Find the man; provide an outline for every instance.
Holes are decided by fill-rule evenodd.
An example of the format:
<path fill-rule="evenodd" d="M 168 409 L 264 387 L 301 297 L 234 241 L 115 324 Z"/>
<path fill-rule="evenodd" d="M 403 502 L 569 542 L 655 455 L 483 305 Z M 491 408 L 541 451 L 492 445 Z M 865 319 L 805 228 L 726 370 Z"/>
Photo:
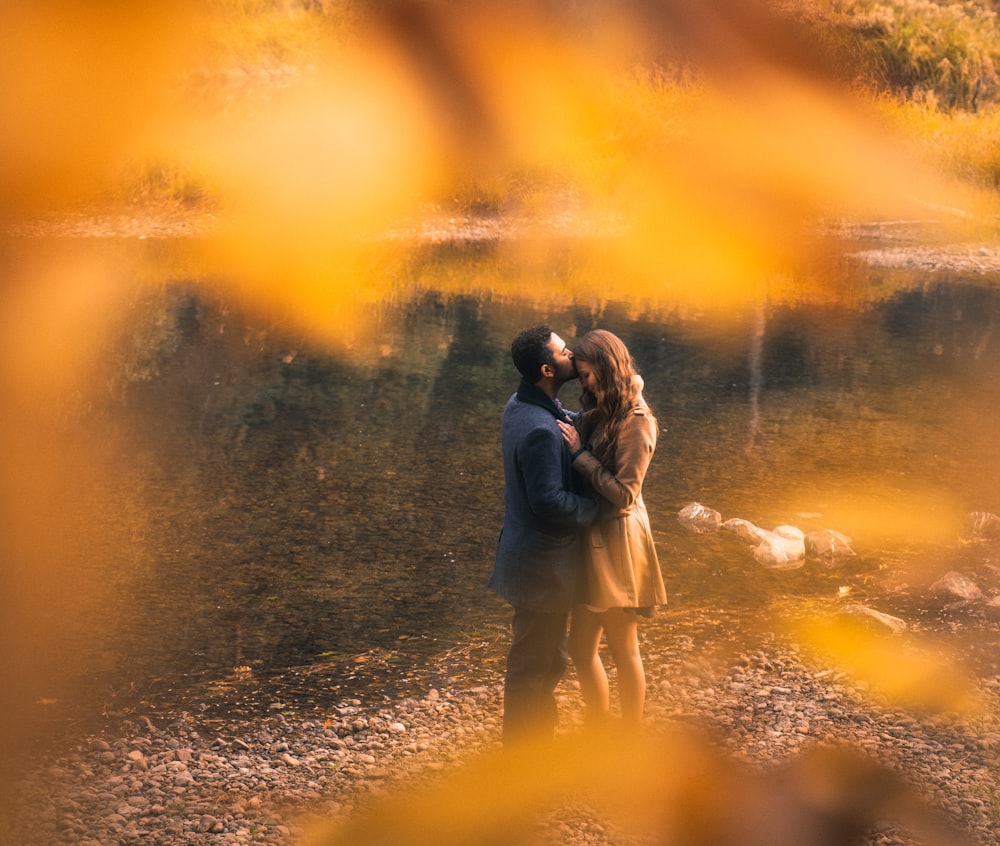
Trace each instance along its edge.
<path fill-rule="evenodd" d="M 560 337 L 545 325 L 522 331 L 511 344 L 512 359 L 522 377 L 517 391 L 508 401 L 503 414 L 502 439 L 505 486 L 505 516 L 489 587 L 513 606 L 513 636 L 507 663 L 504 696 L 503 738 L 505 745 L 529 738 L 551 736 L 558 720 L 554 691 L 567 666 L 566 631 L 580 565 L 580 530 L 594 520 L 599 507 L 594 499 L 576 494 L 570 456 L 556 421 L 569 419 L 556 399 L 560 386 L 577 377 L 571 354 Z"/>

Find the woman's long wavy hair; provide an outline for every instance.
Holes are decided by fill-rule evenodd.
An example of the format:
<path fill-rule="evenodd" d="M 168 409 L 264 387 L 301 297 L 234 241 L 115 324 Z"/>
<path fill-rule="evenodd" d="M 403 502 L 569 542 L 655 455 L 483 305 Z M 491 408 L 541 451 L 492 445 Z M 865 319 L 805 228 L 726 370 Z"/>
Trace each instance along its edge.
<path fill-rule="evenodd" d="M 584 409 L 595 408 L 605 421 L 605 432 L 608 442 L 615 443 L 620 425 L 627 415 L 642 399 L 642 382 L 636 371 L 630 354 L 624 343 L 614 334 L 606 330 L 592 330 L 584 335 L 573 348 L 574 360 L 589 364 L 602 391 L 599 399 L 585 390 L 581 395 L 581 404 Z"/>

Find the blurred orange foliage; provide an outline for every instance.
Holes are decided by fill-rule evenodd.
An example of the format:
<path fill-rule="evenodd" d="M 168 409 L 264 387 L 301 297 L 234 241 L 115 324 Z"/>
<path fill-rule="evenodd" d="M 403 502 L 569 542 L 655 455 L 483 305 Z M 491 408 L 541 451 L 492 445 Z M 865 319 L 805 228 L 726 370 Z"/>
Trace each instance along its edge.
<path fill-rule="evenodd" d="M 553 172 L 581 187 L 579 217 L 608 213 L 616 228 L 595 250 L 596 273 L 573 296 L 725 304 L 759 294 L 812 244 L 808 234 L 820 217 L 924 215 L 929 207 L 957 209 L 956 222 L 975 216 L 983 199 L 911 164 L 862 101 L 838 85 L 836 71 L 813 56 L 803 31 L 775 5 L 735 0 L 594 3 L 391 0 L 370 3 L 349 45 L 333 44 L 301 82 L 260 98 L 249 108 L 211 115 L 180 97 L 200 5 L 184 0 L 146 4 L 54 0 L 6 4 L 0 68 L 0 222 L 93 199 L 124 161 L 167 155 L 195 163 L 223 197 L 223 234 L 213 245 L 213 281 L 293 318 L 334 345 L 359 332 L 359 306 L 393 296 L 397 280 L 359 271 L 371 239 L 472 182 L 524 171 Z M 31 579 L 56 582 L 61 521 L 49 522 L 74 462 L 47 438 L 54 396 L 81 384 L 116 309 L 119 281 L 107 267 L 55 262 L 42 269 L 11 268 L 0 320 L 3 338 L 4 446 L 3 500 L 6 554 L 3 677 L 31 671 L 33 643 L 22 635 L 37 608 L 14 599 Z M 668 108 L 678 100 L 651 96 L 624 102 L 619 81 L 640 68 L 673 64 L 693 69 L 683 121 Z M 653 765 L 652 747 L 636 746 L 632 756 L 606 757 L 575 748 L 561 759 L 571 785 L 585 773 L 626 786 L 633 770 Z M 475 811 L 477 825 L 509 823 L 519 805 L 508 797 L 486 817 L 482 799 L 500 791 L 488 777 L 452 787 L 448 815 Z M 524 798 L 548 770 L 496 764 L 505 788 Z M 670 772 L 700 766 L 703 750 L 674 745 L 669 754 L 688 756 L 661 769 L 672 791 L 684 787 Z M 407 842 L 435 829 L 390 816 L 380 824 Z M 535 283 L 498 279 L 498 296 L 543 296 Z M 9 708 L 0 715 L 5 749 L 17 734 L 20 716 Z M 420 842 L 478 842 L 459 815 L 451 824 L 461 836 Z"/>

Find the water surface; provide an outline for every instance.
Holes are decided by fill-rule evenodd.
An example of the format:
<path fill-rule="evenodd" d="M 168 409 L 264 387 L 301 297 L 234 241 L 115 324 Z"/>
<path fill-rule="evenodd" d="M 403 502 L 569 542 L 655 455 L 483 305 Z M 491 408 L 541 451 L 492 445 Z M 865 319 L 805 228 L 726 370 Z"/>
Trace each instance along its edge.
<path fill-rule="evenodd" d="M 778 603 L 806 598 L 834 604 L 846 595 L 862 600 L 883 594 L 909 563 L 951 554 L 969 511 L 1000 511 L 995 413 L 1000 392 L 1000 345 L 994 335 L 1000 299 L 990 278 L 875 271 L 839 258 L 823 264 L 821 285 L 803 268 L 791 286 L 715 307 L 675 301 L 558 302 L 540 279 L 538 301 L 507 297 L 496 279 L 521 273 L 516 255 L 495 244 L 425 248 L 412 263 L 389 268 L 423 284 L 368 306 L 369 326 L 347 346 L 324 344 L 283 315 L 255 311 L 228 288 L 221 293 L 200 279 L 198 244 L 63 241 L 10 246 L 5 264 L 14 276 L 34 251 L 112 254 L 131 291 L 104 339 L 103 363 L 81 397 L 67 395 L 58 426 L 63 447 L 88 459 L 78 474 L 66 466 L 63 506 L 79 516 L 59 579 L 27 589 L 44 597 L 39 650 L 50 650 L 62 681 L 94 699 L 114 699 L 127 690 L 221 677 L 242 666 L 264 673 L 318 661 L 349 662 L 374 649 L 406 661 L 425 660 L 480 630 L 503 626 L 509 611 L 485 589 L 502 515 L 500 411 L 518 381 L 507 352 L 514 333 L 544 320 L 568 341 L 597 325 L 620 334 L 637 360 L 662 436 L 644 491 L 672 605 L 652 625 L 715 611 L 755 619 Z M 834 528 L 852 536 L 858 556 L 833 566 L 812 561 L 796 571 L 762 569 L 733 537 L 694 535 L 677 523 L 676 511 L 693 500 L 766 527 Z M 557 291 L 571 286 L 575 246 L 552 245 Z M 572 407 L 578 390 L 570 383 L 560 397 Z"/>

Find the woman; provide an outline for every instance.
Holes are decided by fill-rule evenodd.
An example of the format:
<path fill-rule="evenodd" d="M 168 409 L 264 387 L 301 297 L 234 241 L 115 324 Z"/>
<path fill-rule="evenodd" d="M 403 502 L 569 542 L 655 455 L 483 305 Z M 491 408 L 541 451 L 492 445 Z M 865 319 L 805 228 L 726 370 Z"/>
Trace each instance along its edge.
<path fill-rule="evenodd" d="M 655 606 L 666 604 L 666 595 L 642 494 L 642 485 L 657 442 L 657 424 L 642 395 L 643 381 L 634 368 L 628 349 L 616 335 L 602 329 L 588 332 L 572 350 L 582 390 L 582 410 L 573 425 L 559 423 L 573 459 L 573 467 L 609 505 L 602 506 L 601 518 L 586 531 L 584 545 L 585 591 L 573 608 L 568 650 L 575 665 L 589 720 L 600 724 L 609 716 L 609 681 L 598 650 L 603 633 L 617 669 L 622 719 L 625 724 L 637 725 L 642 719 L 645 696 L 645 675 L 638 642 L 638 616 L 653 616 Z"/>

